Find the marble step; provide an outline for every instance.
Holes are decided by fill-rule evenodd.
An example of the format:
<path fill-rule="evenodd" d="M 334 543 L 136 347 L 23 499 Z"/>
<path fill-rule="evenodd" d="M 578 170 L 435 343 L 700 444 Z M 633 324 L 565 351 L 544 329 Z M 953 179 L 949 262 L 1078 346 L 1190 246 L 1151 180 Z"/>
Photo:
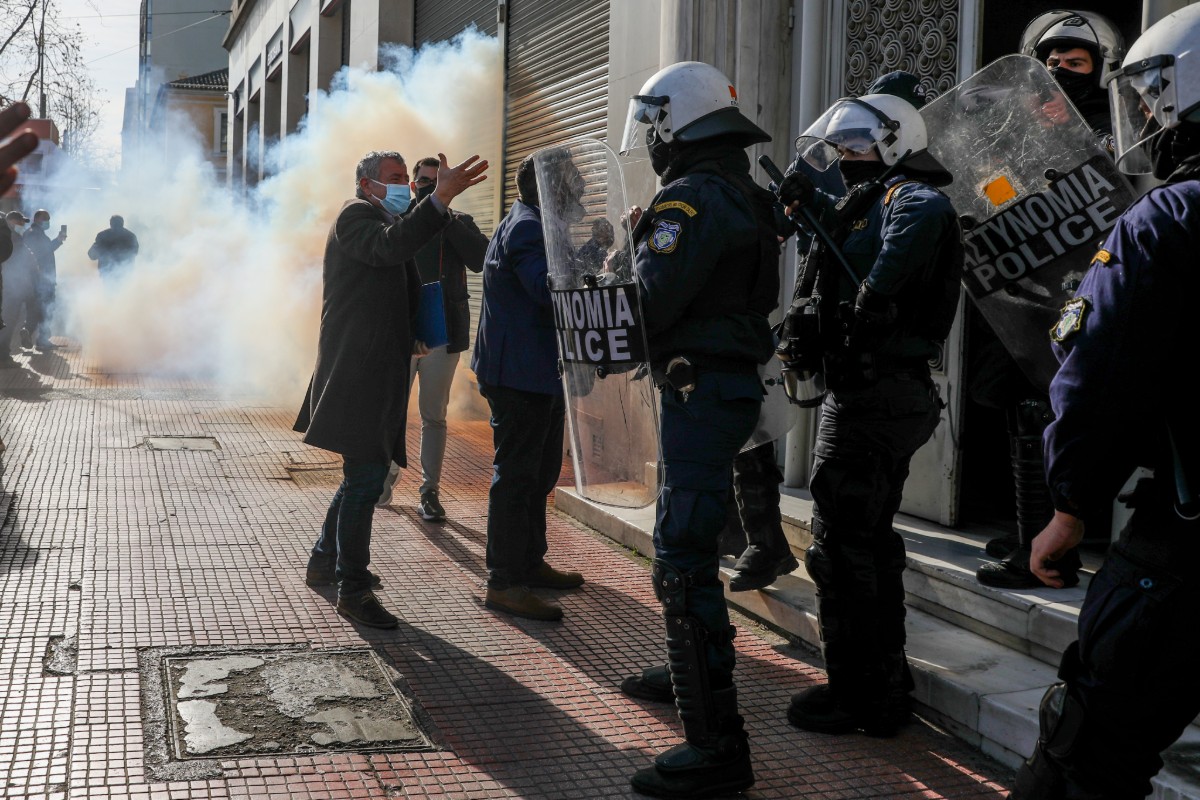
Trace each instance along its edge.
<path fill-rule="evenodd" d="M 1084 587 L 1056 592 L 1050 589 L 1013 594 L 976 585 L 973 572 L 986 558 L 981 550 L 987 535 L 962 534 L 913 518 L 897 517 L 897 526 L 910 553 L 905 585 L 908 591 L 908 654 L 916 683 L 914 695 L 920 715 L 948 730 L 1004 764 L 1016 768 L 1033 747 L 1038 733 L 1038 705 L 1046 689 L 1054 683 L 1058 655 L 1072 639 Z M 726 593 L 730 606 L 777 629 L 818 647 L 814 588 L 802 562 L 799 569 L 762 591 Z M 643 555 L 652 556 L 653 509 L 617 509 L 590 503 L 571 489 L 559 487 L 554 497 L 557 509 Z M 1162 800 L 1200 800 L 1200 763 L 1196 763 L 1200 731 L 1194 725 L 1164 757 L 1168 765 L 1155 780 L 1153 797 Z M 801 555 L 809 537 L 811 502 L 800 492 L 783 498 L 785 529 L 794 550 Z M 722 557 L 722 570 L 728 577 L 734 558 Z"/>

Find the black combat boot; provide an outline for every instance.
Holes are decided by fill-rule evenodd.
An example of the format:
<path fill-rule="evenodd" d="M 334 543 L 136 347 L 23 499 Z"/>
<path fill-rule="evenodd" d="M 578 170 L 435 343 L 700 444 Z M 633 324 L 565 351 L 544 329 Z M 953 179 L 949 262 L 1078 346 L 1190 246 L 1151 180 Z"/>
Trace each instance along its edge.
<path fill-rule="evenodd" d="M 738 454 L 733 465 L 733 485 L 740 523 L 746 534 L 748 544 L 736 563 L 729 584 L 730 591 L 738 592 L 765 588 L 781 576 L 798 568 L 799 562 L 792 553 L 782 527 L 779 486 L 783 478 L 776 461 L 774 443 L 767 443 Z"/>
<path fill-rule="evenodd" d="M 768 550 L 762 545 L 755 543 L 749 544 L 736 563 L 729 581 L 730 591 L 738 592 L 765 588 L 774 582 L 779 577 L 797 569 L 800 564 L 787 545 L 785 539 L 783 552 L 776 552 Z"/>
<path fill-rule="evenodd" d="M 675 699 L 668 665 L 644 668 L 639 675 L 629 676 L 624 679 L 620 688 L 623 693 L 632 697 L 653 702 L 674 703 Z"/>
<path fill-rule="evenodd" d="M 990 587 L 1014 590 L 1050 588 L 1031 572 L 1030 565 L 1031 550 L 1021 547 L 999 562 L 985 564 L 977 570 L 977 578 L 980 583 Z M 1047 562 L 1047 567 L 1057 571 L 1065 589 L 1077 586 L 1080 580 L 1078 573 L 1082 565 L 1077 549 L 1071 549 L 1060 560 Z"/>
<path fill-rule="evenodd" d="M 641 794 L 653 797 L 687 799 L 721 797 L 744 791 L 755 784 L 743 718 L 737 714 L 736 689 L 731 687 L 712 691 L 703 708 L 686 708 L 680 703 L 680 717 L 683 722 L 686 741 L 657 756 L 653 766 L 639 771 L 631 779 L 632 788 Z"/>

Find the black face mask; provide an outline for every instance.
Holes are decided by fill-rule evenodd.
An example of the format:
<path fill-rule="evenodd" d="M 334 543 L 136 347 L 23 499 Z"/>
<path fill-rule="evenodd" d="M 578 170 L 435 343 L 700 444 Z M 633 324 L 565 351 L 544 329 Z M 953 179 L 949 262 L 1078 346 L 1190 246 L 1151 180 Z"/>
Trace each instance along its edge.
<path fill-rule="evenodd" d="M 850 188 L 856 185 L 879 177 L 886 171 L 887 167 L 882 161 L 848 161 L 841 158 L 838 163 L 838 167 L 846 187 Z"/>
<path fill-rule="evenodd" d="M 1051 75 L 1074 105 L 1081 106 L 1096 95 L 1099 88 L 1096 81 L 1094 72 L 1085 74 L 1076 72 L 1060 66 L 1049 69 Z"/>
<path fill-rule="evenodd" d="M 668 167 L 673 155 L 673 150 L 670 143 L 665 142 L 659 137 L 655 128 L 649 127 L 647 134 L 647 144 L 652 168 L 656 175 L 662 176 Z"/>
<path fill-rule="evenodd" d="M 418 202 L 424 199 L 433 193 L 436 188 L 436 182 L 425 186 L 418 186 L 416 191 L 415 198 Z"/>
<path fill-rule="evenodd" d="M 1200 152 L 1200 127 L 1195 124 L 1182 123 L 1176 127 L 1163 132 L 1148 143 L 1152 167 L 1152 175 L 1159 180 L 1168 180 L 1188 158 L 1195 161 Z"/>

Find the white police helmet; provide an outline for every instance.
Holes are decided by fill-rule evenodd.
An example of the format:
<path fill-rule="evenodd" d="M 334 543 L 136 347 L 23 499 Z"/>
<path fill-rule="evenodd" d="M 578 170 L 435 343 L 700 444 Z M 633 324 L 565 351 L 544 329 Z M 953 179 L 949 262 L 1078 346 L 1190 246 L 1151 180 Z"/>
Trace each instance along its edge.
<path fill-rule="evenodd" d="M 1177 127 L 1182 121 L 1200 122 L 1200 5 L 1190 5 L 1161 19 L 1144 32 L 1132 45 L 1120 68 L 1108 78 L 1118 165 L 1126 174 L 1143 174 L 1152 171 L 1145 145 L 1163 131 Z"/>
<path fill-rule="evenodd" d="M 921 114 L 907 101 L 888 94 L 870 94 L 857 98 L 844 98 L 837 101 L 795 141 L 798 153 L 816 169 L 823 171 L 839 159 L 841 151 L 846 150 L 861 154 L 876 146 L 883 162 L 889 166 L 908 155 L 924 151 L 927 145 L 927 131 Z"/>
<path fill-rule="evenodd" d="M 661 69 L 645 83 L 638 94 L 631 98 L 620 153 L 624 155 L 647 144 L 647 134 L 652 128 L 663 142 L 679 142 L 684 144 L 730 134 L 739 136 L 743 147 L 771 140 L 768 134 L 740 113 L 736 89 L 725 75 L 706 63 L 691 61 L 677 63 Z"/>
<path fill-rule="evenodd" d="M 1099 63 L 1094 65 L 1094 72 L 1100 86 L 1119 65 L 1124 54 L 1124 40 L 1116 26 L 1104 16 L 1090 11 L 1056 10 L 1044 13 L 1035 18 L 1026 26 L 1020 41 L 1020 52 L 1045 63 L 1053 48 L 1070 49 L 1076 47 L 1083 47 L 1099 57 Z"/>

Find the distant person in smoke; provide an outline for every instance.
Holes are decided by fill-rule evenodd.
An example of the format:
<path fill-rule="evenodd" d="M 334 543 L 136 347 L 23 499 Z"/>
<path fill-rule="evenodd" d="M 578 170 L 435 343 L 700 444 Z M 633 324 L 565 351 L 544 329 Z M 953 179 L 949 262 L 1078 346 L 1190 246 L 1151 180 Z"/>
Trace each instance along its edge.
<path fill-rule="evenodd" d="M 3 296 L 0 300 L 0 319 L 5 320 L 5 326 L 0 332 L 0 369 L 12 368 L 20 366 L 11 357 L 12 336 L 21 320 L 22 308 L 27 315 L 34 304 L 34 279 L 36 272 L 36 260 L 24 241 L 24 235 L 29 219 L 19 211 L 10 211 L 6 216 L 7 236 L 10 240 L 11 253 L 0 268 L 3 278 Z"/>
<path fill-rule="evenodd" d="M 399 620 L 381 605 L 372 590 L 380 585 L 379 578 L 368 570 L 373 513 L 391 463 L 406 467 L 405 435 L 410 363 L 414 348 L 413 325 L 421 283 L 414 255 L 453 223 L 448 207 L 453 198 L 484 179 L 488 164 L 474 156 L 452 168 L 440 153 L 435 190 L 411 208 L 409 173 L 400 153 L 375 151 L 365 155 L 356 168 L 356 196 L 344 204 L 328 233 L 323 264 L 323 300 L 315 370 L 294 427 L 308 444 L 343 455 L 343 480 L 333 498 L 307 566 L 306 583 L 310 586 L 338 585 L 337 613 L 363 625 L 379 628 L 395 628 Z"/>
<path fill-rule="evenodd" d="M 130 264 L 139 252 L 139 244 L 136 235 L 125 227 L 123 216 L 115 215 L 110 218 L 110 227 L 98 233 L 94 242 L 88 252 L 88 257 L 97 262 L 99 276 L 103 278 L 113 277 L 122 269 Z"/>
<path fill-rule="evenodd" d="M 446 420 L 452 382 L 462 352 L 468 348 L 470 315 L 465 269 L 481 272 L 488 240 L 469 215 L 451 211 L 451 222 L 414 256 L 421 284 L 439 283 L 447 337 L 445 344 L 426 348 L 426 342 L 419 342 L 416 349 L 424 353 L 413 357 L 409 377 L 410 394 L 413 381 L 419 380 L 419 409 L 422 422 L 421 439 L 421 459 L 422 479 L 417 510 L 424 520 L 439 522 L 445 520 L 446 514 L 439 498 L 440 481 L 447 440 Z M 436 190 L 439 158 L 427 157 L 417 162 L 410 187 L 415 192 L 410 210 Z M 390 503 L 399 468 L 393 462 L 377 505 L 384 506 Z"/>
<path fill-rule="evenodd" d="M 51 216 L 47 210 L 41 209 L 34 213 L 33 222 L 24 233 L 24 243 L 35 259 L 34 301 L 30 306 L 21 335 L 22 346 L 28 348 L 33 347 L 35 342 L 38 349 L 44 351 L 57 347 L 49 339 L 50 318 L 53 314 L 56 290 L 56 265 L 55 252 L 67 238 L 64 225 L 58 232 L 57 236 L 51 240 L 48 234 Z"/>

